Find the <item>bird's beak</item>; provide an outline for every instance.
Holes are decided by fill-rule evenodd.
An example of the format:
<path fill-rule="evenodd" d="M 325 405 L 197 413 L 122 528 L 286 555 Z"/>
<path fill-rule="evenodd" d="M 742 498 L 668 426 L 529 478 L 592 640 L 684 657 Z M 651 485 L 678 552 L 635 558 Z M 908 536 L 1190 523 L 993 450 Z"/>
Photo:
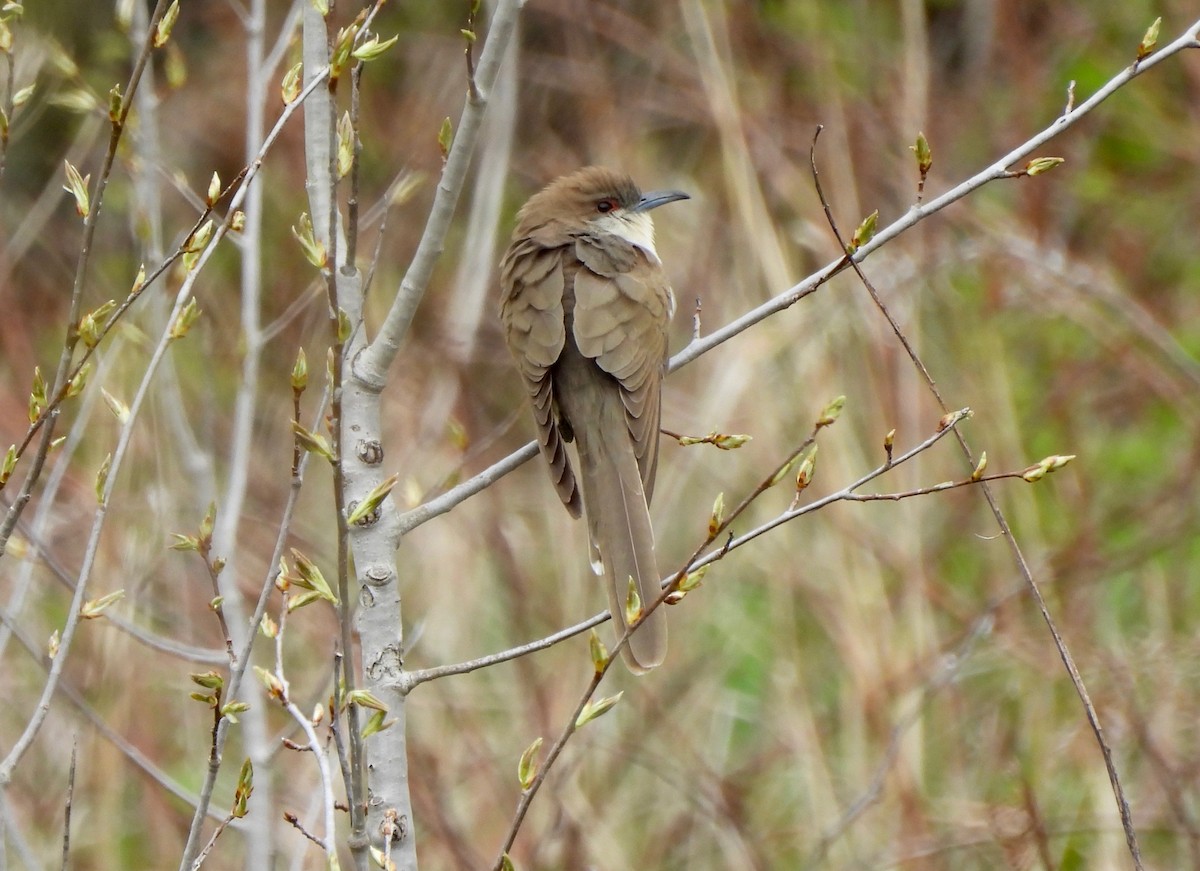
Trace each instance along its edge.
<path fill-rule="evenodd" d="M 667 191 L 654 191 L 643 194 L 639 201 L 630 211 L 634 212 L 645 212 L 674 201 L 689 199 L 689 195 L 681 191 L 669 190 Z"/>

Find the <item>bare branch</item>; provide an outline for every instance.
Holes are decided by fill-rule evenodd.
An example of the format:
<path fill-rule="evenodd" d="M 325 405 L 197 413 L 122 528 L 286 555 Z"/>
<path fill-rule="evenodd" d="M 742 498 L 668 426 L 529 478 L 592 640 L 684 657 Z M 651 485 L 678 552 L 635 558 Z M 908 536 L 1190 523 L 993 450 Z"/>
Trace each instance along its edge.
<path fill-rule="evenodd" d="M 499 0 L 476 70 L 475 80 L 476 90 L 468 96 L 445 164 L 431 211 L 416 252 L 377 336 L 353 361 L 352 370 L 356 377 L 379 391 L 386 382 L 386 373 L 399 350 L 428 284 L 445 240 L 477 141 L 483 117 L 508 43 L 512 36 L 522 4 L 519 0 Z"/>

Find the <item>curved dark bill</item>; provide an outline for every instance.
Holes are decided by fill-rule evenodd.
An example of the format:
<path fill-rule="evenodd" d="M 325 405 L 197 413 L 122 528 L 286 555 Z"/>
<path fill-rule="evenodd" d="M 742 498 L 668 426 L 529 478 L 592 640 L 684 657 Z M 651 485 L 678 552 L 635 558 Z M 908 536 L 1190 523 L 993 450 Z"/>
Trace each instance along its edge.
<path fill-rule="evenodd" d="M 648 211 L 662 205 L 672 202 L 691 198 L 687 193 L 671 190 L 669 191 L 654 191 L 643 194 L 639 201 L 631 211 L 637 212 Z"/>

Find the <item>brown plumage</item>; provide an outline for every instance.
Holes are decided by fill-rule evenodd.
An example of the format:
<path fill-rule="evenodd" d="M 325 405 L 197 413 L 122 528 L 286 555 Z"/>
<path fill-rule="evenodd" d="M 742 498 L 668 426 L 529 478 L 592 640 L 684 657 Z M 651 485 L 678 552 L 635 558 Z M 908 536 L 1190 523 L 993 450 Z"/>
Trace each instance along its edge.
<path fill-rule="evenodd" d="M 657 465 L 662 376 L 667 358 L 667 325 L 674 311 L 674 297 L 654 247 L 650 209 L 687 196 L 673 190 L 642 195 L 629 177 L 600 167 L 588 167 L 552 182 L 523 206 L 501 268 L 501 317 L 505 335 L 532 402 L 540 447 L 559 497 L 574 517 L 586 510 L 595 566 L 602 561 L 613 619 L 623 633 L 629 581 L 632 577 L 644 606 L 656 600 L 661 590 L 648 508 Z M 659 607 L 638 626 L 624 651 L 629 668 L 639 674 L 661 663 L 665 655 L 667 635 L 664 610 Z M 565 448 L 570 441 L 576 445 L 579 469 L 575 468 Z"/>

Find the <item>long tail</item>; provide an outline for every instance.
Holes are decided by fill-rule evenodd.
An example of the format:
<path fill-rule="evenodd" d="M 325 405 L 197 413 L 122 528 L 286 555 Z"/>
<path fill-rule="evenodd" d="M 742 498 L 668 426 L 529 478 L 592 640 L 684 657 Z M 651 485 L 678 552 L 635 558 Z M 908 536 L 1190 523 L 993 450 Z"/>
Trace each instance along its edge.
<path fill-rule="evenodd" d="M 614 389 L 612 398 L 614 402 L 593 419 L 594 425 L 576 429 L 576 438 L 583 481 L 583 497 L 594 552 L 598 550 L 607 586 L 611 613 L 619 635 L 625 632 L 629 582 L 632 577 L 644 608 L 655 602 L 661 593 L 653 534 L 641 476 L 619 397 Z M 622 653 L 628 668 L 635 673 L 643 673 L 662 663 L 666 656 L 667 636 L 665 609 L 660 607 L 645 617 L 632 634 Z"/>

